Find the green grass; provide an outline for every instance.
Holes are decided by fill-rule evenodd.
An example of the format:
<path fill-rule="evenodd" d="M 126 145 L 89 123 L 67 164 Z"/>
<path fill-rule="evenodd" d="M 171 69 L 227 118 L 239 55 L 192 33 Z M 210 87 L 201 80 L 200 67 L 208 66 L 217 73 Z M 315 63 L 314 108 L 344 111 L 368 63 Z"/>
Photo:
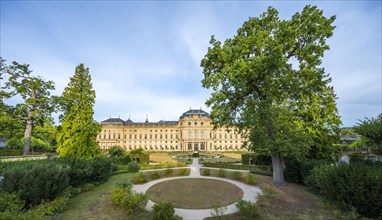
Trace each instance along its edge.
<path fill-rule="evenodd" d="M 177 179 L 159 183 L 149 188 L 147 192 L 151 200 L 155 202 L 168 201 L 172 202 L 176 208 L 199 209 L 212 208 L 217 201 L 218 201 L 224 206 L 231 204 L 239 200 L 243 195 L 243 191 L 238 187 L 232 184 L 223 181 L 207 179 L 189 178 L 191 179 Z"/>
<path fill-rule="evenodd" d="M 107 198 L 113 189 L 116 183 L 122 180 L 129 179 L 136 177 L 139 173 L 126 173 L 113 176 L 109 179 L 109 181 L 96 187 L 94 190 L 80 194 L 80 195 L 70 200 L 68 204 L 63 213 L 51 219 L 60 219 L 64 220 L 69 219 L 102 219 L 106 220 L 119 219 L 128 219 L 125 212 L 123 208 L 113 205 Z"/>

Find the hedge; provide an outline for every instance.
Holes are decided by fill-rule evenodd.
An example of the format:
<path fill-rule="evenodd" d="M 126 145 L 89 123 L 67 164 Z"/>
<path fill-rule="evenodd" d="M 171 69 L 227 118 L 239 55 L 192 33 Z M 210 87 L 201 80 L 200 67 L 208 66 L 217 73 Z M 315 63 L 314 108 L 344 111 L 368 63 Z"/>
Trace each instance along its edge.
<path fill-rule="evenodd" d="M 253 160 L 253 164 L 258 165 L 271 165 L 272 163 L 272 161 L 271 156 L 260 155 L 253 153 L 246 153 L 241 155 L 242 159 L 242 164 L 245 165 L 251 165 L 250 162 L 251 158 Z"/>
<path fill-rule="evenodd" d="M 380 162 L 364 161 L 356 161 L 349 164 L 333 165 L 326 165 L 315 167 L 312 171 L 306 182 L 309 187 L 322 196 L 347 211 L 351 210 L 355 210 L 364 216 L 371 218 L 382 218 L 382 166 Z"/>

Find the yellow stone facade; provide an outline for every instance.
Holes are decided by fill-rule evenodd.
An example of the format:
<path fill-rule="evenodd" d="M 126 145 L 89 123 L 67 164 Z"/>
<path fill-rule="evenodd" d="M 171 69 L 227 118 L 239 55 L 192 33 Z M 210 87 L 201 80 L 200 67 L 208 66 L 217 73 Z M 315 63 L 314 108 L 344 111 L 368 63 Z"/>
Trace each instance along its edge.
<path fill-rule="evenodd" d="M 148 121 L 136 123 L 130 120 L 124 121 L 119 118 L 111 118 L 101 122 L 102 126 L 102 130 L 97 137 L 101 149 L 106 150 L 114 146 L 119 146 L 124 148 L 129 151 L 134 149 L 141 148 L 147 151 L 235 151 L 242 150 L 245 140 L 235 129 L 219 128 L 213 129 L 212 121 L 208 113 L 202 110 L 190 110 L 182 114 L 178 121 L 168 121 L 150 122 Z"/>

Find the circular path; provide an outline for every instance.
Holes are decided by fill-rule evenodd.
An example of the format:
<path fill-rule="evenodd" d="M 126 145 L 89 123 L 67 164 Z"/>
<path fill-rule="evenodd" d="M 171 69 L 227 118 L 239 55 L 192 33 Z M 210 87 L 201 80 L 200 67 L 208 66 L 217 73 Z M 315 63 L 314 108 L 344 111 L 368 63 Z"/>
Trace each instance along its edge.
<path fill-rule="evenodd" d="M 133 191 L 145 193 L 150 187 L 158 183 L 172 180 L 177 179 L 197 178 L 206 179 L 211 179 L 228 182 L 237 186 L 244 192 L 243 199 L 256 203 L 258 194 L 261 194 L 259 187 L 253 186 L 248 185 L 240 182 L 228 179 L 222 178 L 205 176 L 201 176 L 199 172 L 200 166 L 198 163 L 198 159 L 194 157 L 192 165 L 190 165 L 191 171 L 189 176 L 175 177 L 160 179 L 149 182 L 145 184 L 137 185 L 133 185 Z M 211 216 L 212 209 L 185 209 L 175 208 L 175 214 L 181 217 L 185 220 L 200 220 Z M 225 209 L 224 214 L 231 214 L 237 212 L 236 203 L 226 206 L 226 211 Z M 146 207 L 147 210 L 151 211 L 155 203 L 152 201 L 150 199 Z"/>

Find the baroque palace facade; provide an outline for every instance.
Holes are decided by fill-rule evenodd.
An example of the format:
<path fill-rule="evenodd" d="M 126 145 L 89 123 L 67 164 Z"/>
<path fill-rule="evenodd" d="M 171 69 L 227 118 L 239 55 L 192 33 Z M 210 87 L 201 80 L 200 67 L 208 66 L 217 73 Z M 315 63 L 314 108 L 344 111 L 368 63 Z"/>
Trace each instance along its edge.
<path fill-rule="evenodd" d="M 129 119 L 125 121 L 119 118 L 111 118 L 101 122 L 102 129 L 97 139 L 102 150 L 106 150 L 114 146 L 119 146 L 124 148 L 129 151 L 134 149 L 141 148 L 147 151 L 235 151 L 242 150 L 246 139 L 241 136 L 235 129 L 220 128 L 214 129 L 210 116 L 206 111 L 191 109 L 181 115 L 178 121 L 169 121 L 149 122 L 147 118 L 145 122 L 134 122 Z"/>

